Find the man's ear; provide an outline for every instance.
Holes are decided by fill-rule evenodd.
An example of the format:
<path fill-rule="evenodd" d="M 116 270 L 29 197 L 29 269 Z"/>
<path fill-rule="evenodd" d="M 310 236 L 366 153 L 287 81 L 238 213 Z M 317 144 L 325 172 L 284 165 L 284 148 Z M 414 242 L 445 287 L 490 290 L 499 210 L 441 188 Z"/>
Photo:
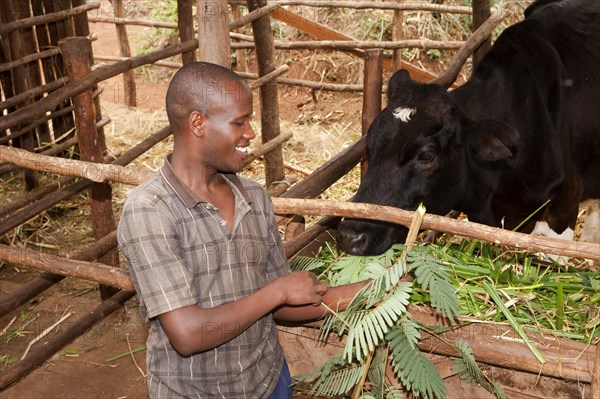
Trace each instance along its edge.
<path fill-rule="evenodd" d="M 194 111 L 189 114 L 188 120 L 188 125 L 190 130 L 194 136 L 199 137 L 203 136 L 205 128 L 206 117 L 202 113 L 198 111 Z"/>

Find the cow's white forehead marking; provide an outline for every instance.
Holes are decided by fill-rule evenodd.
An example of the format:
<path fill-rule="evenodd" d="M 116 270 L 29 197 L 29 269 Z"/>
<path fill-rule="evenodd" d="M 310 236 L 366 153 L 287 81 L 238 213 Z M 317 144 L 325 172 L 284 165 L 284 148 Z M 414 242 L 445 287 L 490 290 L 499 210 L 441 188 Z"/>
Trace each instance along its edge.
<path fill-rule="evenodd" d="M 403 107 L 397 107 L 393 112 L 393 116 L 403 122 L 408 122 L 411 118 L 412 115 L 416 113 L 416 109 L 415 108 Z"/>

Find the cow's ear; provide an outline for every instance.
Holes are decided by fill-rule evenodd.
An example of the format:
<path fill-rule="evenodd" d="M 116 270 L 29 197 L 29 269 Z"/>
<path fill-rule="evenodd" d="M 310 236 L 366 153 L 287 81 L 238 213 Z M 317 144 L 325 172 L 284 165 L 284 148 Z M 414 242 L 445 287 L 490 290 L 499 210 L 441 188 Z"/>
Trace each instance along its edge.
<path fill-rule="evenodd" d="M 412 95 L 412 90 L 413 80 L 411 79 L 408 71 L 404 69 L 400 69 L 393 74 L 388 83 L 387 95 L 389 100 L 393 99 L 399 96 L 409 99 Z"/>
<path fill-rule="evenodd" d="M 515 157 L 517 153 L 519 137 L 518 132 L 511 126 L 501 121 L 488 119 L 475 122 L 471 127 L 468 135 L 469 139 L 469 148 L 479 160 L 486 162 L 497 161 Z"/>

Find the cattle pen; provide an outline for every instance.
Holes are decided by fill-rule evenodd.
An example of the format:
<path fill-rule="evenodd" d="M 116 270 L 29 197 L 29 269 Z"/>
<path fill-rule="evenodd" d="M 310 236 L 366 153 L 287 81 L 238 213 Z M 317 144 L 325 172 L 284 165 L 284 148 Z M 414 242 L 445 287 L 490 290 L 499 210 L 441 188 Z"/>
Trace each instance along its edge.
<path fill-rule="evenodd" d="M 44 339 L 44 334 L 30 344 L 21 360 L 6 365 L 0 374 L 0 392 L 27 381 L 28 376 L 79 337 L 84 335 L 135 296 L 133 285 L 117 250 L 115 209 L 112 195 L 115 184 L 136 186 L 153 172 L 129 164 L 172 135 L 166 125 L 122 153 L 111 151 L 105 138 L 105 130 L 112 122 L 101 106 L 102 82 L 122 75 L 124 104 L 134 108 L 138 100 L 134 70 L 149 65 L 177 68 L 195 59 L 229 61 L 235 52 L 240 74 L 260 99 L 261 145 L 254 149 L 246 165 L 263 162 L 265 186 L 271 195 L 279 224 L 286 230 L 284 243 L 287 259 L 316 253 L 333 231 L 341 216 L 390 221 L 409 227 L 415 218 L 415 212 L 381 206 L 315 199 L 363 161 L 368 126 L 381 110 L 385 74 L 404 67 L 419 81 L 451 85 L 471 55 L 475 64 L 489 46 L 491 34 L 504 17 L 502 10 L 492 10 L 487 0 L 473 1 L 472 7 L 396 1 L 380 2 L 282 0 L 215 1 L 209 10 L 192 0 L 177 0 L 177 24 L 128 17 L 125 0 L 113 0 L 109 8 L 115 13 L 109 17 L 99 12 L 102 4 L 83 0 L 58 1 L 8 0 L 0 12 L 0 88 L 0 177 L 11 176 L 24 180 L 25 192 L 0 206 L 0 266 L 37 269 L 41 273 L 0 296 L 0 337 L 8 331 L 19 315 L 63 279 L 79 279 L 99 284 L 99 303 L 79 313 L 68 329 L 60 330 L 58 324 L 42 326 L 45 332 L 54 331 L 52 339 Z M 474 323 L 440 334 L 448 341 L 460 336 L 469 343 L 478 362 L 497 376 L 510 397 L 573 397 L 575 391 L 582 397 L 600 397 L 600 347 L 540 333 L 529 333 L 547 361 L 542 365 L 519 338 L 511 334 L 508 325 Z M 361 137 L 297 182 L 288 180 L 281 148 L 293 135 L 281 130 L 278 102 L 280 86 L 303 87 L 312 91 L 349 92 L 362 94 Z M 82 192 L 86 195 L 92 226 L 91 243 L 68 254 L 40 246 L 12 245 L 10 234 L 32 219 Z M 426 229 L 503 245 L 520 250 L 547 253 L 600 261 L 600 245 L 531 236 L 426 213 L 421 226 Z M 274 50 L 340 51 L 358 58 L 362 64 L 362 83 L 344 84 L 285 77 L 290 68 L 285 63 L 277 65 Z M 291 7 L 383 10 L 393 13 L 393 40 L 358 40 L 298 14 Z M 324 343 L 318 343 L 318 327 L 314 323 L 303 325 L 280 325 L 280 338 L 294 374 L 308 374 L 338 352 L 346 338 L 331 337 Z M 465 41 L 402 38 L 403 12 L 416 10 L 431 13 L 454 13 L 473 17 L 473 31 Z M 490 395 L 486 390 L 463 382 L 451 368 L 449 358 L 456 355 L 452 348 L 443 344 L 436 333 L 419 341 L 419 349 L 433 359 L 447 386 L 449 397 Z M 132 57 L 126 26 L 153 26 L 178 32 L 177 42 L 161 49 Z M 402 48 L 453 50 L 453 57 L 446 72 L 437 76 L 402 59 Z M 114 24 L 117 34 L 120 57 L 92 53 L 91 24 Z M 278 21 L 312 38 L 300 41 L 275 40 L 270 21 Z M 440 318 L 429 307 L 415 306 L 411 316 L 423 324 L 435 324 Z M 244 57 L 255 53 L 255 70 L 251 72 Z M 47 184 L 42 177 L 46 173 L 61 176 Z M 304 216 L 323 217 L 306 227 Z M 245 27 L 252 30 L 251 36 L 239 32 Z M 166 60 L 171 57 L 181 57 L 181 63 Z M 80 156 L 73 159 L 74 148 Z M 211 45 L 226 42 L 228 46 Z"/>

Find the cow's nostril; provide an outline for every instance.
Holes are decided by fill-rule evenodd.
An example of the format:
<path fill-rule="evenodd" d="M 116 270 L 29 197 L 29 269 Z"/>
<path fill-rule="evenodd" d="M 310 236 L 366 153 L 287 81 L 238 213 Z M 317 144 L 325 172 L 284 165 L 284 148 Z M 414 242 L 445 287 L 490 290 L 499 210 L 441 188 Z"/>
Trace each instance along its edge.
<path fill-rule="evenodd" d="M 352 247 L 357 248 L 364 246 L 364 245 L 366 241 L 366 236 L 364 233 L 360 233 L 350 238 L 349 242 Z"/>
<path fill-rule="evenodd" d="M 367 241 L 367 237 L 365 233 L 359 232 L 347 231 L 341 228 L 338 232 L 338 244 L 343 251 L 350 254 L 360 254 L 364 251 Z"/>

